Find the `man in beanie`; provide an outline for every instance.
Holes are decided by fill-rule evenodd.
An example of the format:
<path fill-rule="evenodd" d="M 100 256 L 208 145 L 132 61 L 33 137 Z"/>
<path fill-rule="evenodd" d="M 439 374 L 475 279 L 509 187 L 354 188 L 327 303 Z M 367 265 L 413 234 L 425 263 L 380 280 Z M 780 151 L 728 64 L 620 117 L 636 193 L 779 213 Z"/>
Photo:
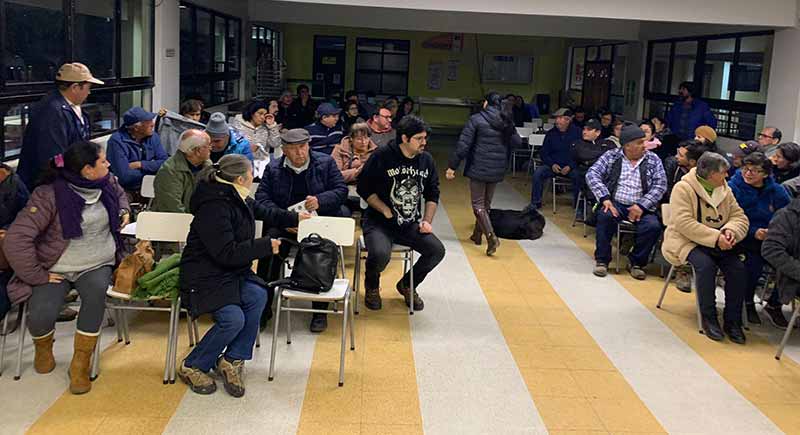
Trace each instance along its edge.
<path fill-rule="evenodd" d="M 351 214 L 345 206 L 348 190 L 341 173 L 332 156 L 309 149 L 310 136 L 305 129 L 298 128 L 287 131 L 281 134 L 283 156 L 270 162 L 263 175 L 256 194 L 256 201 L 263 206 L 280 208 L 285 210 L 301 202 L 307 211 L 323 216 L 347 217 Z M 272 260 L 259 262 L 258 274 L 267 282 L 278 280 L 281 262 L 278 256 L 272 256 Z M 324 331 L 327 327 L 327 315 L 314 312 L 310 327 L 311 331 L 317 333 Z M 271 238 L 296 238 L 296 228 L 268 228 L 268 233 Z M 262 328 L 273 313 L 271 307 L 272 295 L 269 295 L 268 302 L 261 320 Z M 285 258 L 288 253 L 289 244 L 282 244 L 280 257 Z M 326 309 L 327 303 L 314 303 L 313 308 Z"/>
<path fill-rule="evenodd" d="M 695 97 L 695 87 L 693 82 L 682 82 L 679 87 L 679 100 L 674 103 L 666 118 L 667 126 L 682 140 L 688 140 L 693 138 L 692 134 L 697 127 L 705 125 L 713 129 L 717 127 L 717 121 L 710 109 L 707 103 Z"/>
<path fill-rule="evenodd" d="M 705 125 L 696 128 L 694 140 L 702 143 L 708 146 L 712 151 L 716 151 L 716 141 L 718 137 L 715 130 L 709 126 Z"/>
<path fill-rule="evenodd" d="M 143 179 L 145 175 L 155 175 L 161 166 L 168 157 L 161 143 L 159 135 L 154 131 L 156 114 L 146 111 L 140 107 L 133 107 L 123 114 L 123 124 L 109 139 L 107 145 L 107 158 L 110 164 L 110 169 L 118 178 L 119 182 L 128 193 L 130 198 L 137 198 Z"/>
<path fill-rule="evenodd" d="M 224 114 L 220 112 L 215 112 L 211 116 L 205 130 L 207 134 L 211 137 L 211 147 L 212 145 L 211 158 L 212 162 L 216 163 L 223 155 L 232 154 L 240 154 L 248 157 L 251 161 L 254 159 L 249 141 L 228 125 Z"/>
<path fill-rule="evenodd" d="M 321 103 L 317 110 L 318 120 L 315 122 L 305 127 L 310 136 L 310 146 L 312 150 L 330 155 L 334 147 L 340 143 L 344 135 L 342 125 L 339 121 L 340 110 L 330 103 Z"/>
<path fill-rule="evenodd" d="M 622 128 L 620 140 L 624 147 L 606 152 L 589 170 L 586 176 L 586 181 L 598 202 L 597 213 L 596 242 L 594 274 L 599 277 L 606 277 L 608 266 L 612 258 L 611 240 L 616 236 L 618 224 L 623 221 L 628 221 L 636 227 L 634 247 L 629 256 L 628 270 L 632 277 L 642 281 L 647 277 L 643 268 L 647 265 L 651 253 L 662 231 L 661 225 L 655 213 L 661 199 L 667 188 L 666 176 L 660 158 L 644 148 L 645 134 L 636 124 L 625 123 Z"/>
<path fill-rule="evenodd" d="M 581 138 L 581 131 L 572 124 L 572 113 L 569 109 L 561 108 L 554 113 L 556 120 L 556 127 L 546 133 L 540 153 L 543 165 L 537 168 L 532 177 L 532 187 L 530 208 L 535 209 L 541 208 L 543 191 L 546 183 L 554 177 L 559 176 L 568 177 L 573 181 L 573 186 L 577 185 L 577 175 L 573 171 L 575 164 L 571 155 L 571 145 Z M 572 197 L 577 198 L 577 190 Z"/>
<path fill-rule="evenodd" d="M 81 105 L 88 97 L 94 84 L 103 84 L 103 82 L 93 77 L 89 69 L 81 63 L 69 63 L 61 66 L 57 73 L 55 82 L 57 89 L 40 100 L 31 111 L 29 122 L 24 133 L 17 174 L 31 191 L 34 188 L 43 169 L 47 167 L 49 160 L 53 157 L 62 153 L 73 143 L 89 139 L 91 128 L 89 118 L 81 109 Z"/>

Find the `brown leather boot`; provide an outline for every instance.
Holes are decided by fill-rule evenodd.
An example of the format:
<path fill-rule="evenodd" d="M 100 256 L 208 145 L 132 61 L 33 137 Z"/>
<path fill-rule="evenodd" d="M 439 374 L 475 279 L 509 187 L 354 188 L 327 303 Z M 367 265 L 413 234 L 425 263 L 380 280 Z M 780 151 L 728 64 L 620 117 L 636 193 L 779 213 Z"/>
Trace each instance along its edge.
<path fill-rule="evenodd" d="M 74 341 L 74 352 L 71 364 L 69 369 L 70 385 L 70 392 L 73 394 L 83 394 L 89 392 L 91 389 L 90 372 L 91 368 L 91 359 L 98 337 L 84 334 L 76 330 Z"/>
<path fill-rule="evenodd" d="M 500 243 L 498 237 L 494 234 L 493 229 L 489 215 L 486 210 L 478 210 L 476 214 L 481 227 L 487 239 L 487 247 L 486 254 L 489 256 L 493 255 L 496 251 Z"/>
<path fill-rule="evenodd" d="M 34 366 L 36 373 L 44 374 L 52 372 L 56 366 L 53 352 L 54 329 L 44 336 L 32 339 L 35 347 Z"/>
<path fill-rule="evenodd" d="M 477 246 L 482 244 L 482 232 L 479 224 L 476 219 L 472 235 L 470 236 L 470 240 L 474 242 Z"/>
<path fill-rule="evenodd" d="M 494 234 L 490 232 L 487 236 L 487 244 L 486 255 L 491 256 L 495 253 L 500 244 L 500 239 Z"/>

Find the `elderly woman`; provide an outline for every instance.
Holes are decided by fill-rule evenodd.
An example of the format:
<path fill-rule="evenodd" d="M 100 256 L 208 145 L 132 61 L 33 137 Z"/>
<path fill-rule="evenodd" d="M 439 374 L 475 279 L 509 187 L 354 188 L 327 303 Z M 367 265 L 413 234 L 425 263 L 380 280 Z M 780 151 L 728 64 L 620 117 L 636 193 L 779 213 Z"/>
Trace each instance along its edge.
<path fill-rule="evenodd" d="M 355 124 L 351 127 L 350 132 L 333 150 L 332 155 L 338 168 L 341 172 L 346 184 L 355 184 L 360 173 L 369 158 L 378 147 L 370 138 L 371 131 L 367 123 L 361 122 Z"/>
<path fill-rule="evenodd" d="M 298 219 L 308 217 L 276 208 L 264 208 L 248 196 L 253 182 L 252 163 L 242 155 L 224 155 L 218 163 L 204 169 L 198 174 L 198 185 L 192 197 L 190 209 L 194 217 L 181 260 L 180 285 L 191 316 L 210 313 L 215 323 L 184 361 L 178 371 L 179 377 L 197 394 L 210 394 L 216 391 L 216 385 L 209 373 L 213 367 L 222 380 L 225 389 L 231 396 L 240 397 L 245 393 L 243 378 L 244 361 L 252 359 L 252 351 L 259 329 L 259 320 L 270 295 L 265 283 L 251 271 L 252 262 L 277 252 L 280 242 L 266 237 L 255 238 L 255 219 L 263 220 L 265 227 L 297 227 Z"/>
<path fill-rule="evenodd" d="M 122 247 L 119 231 L 128 221 L 129 205 L 124 191 L 110 172 L 105 152 L 100 145 L 90 142 L 78 142 L 69 147 L 65 153 L 55 157 L 44 183 L 35 190 L 25 208 L 20 212 L 8 231 L 4 246 L 5 253 L 15 274 L 8 287 L 12 303 L 28 300 L 29 328 L 35 347 L 34 367 L 37 373 L 50 373 L 56 366 L 52 350 L 55 324 L 66 294 L 73 288 L 79 292 L 81 304 L 74 341 L 74 353 L 69 370 L 70 390 L 75 395 L 90 391 L 90 359 L 98 337 L 105 310 L 105 297 L 114 265 L 121 259 Z"/>
<path fill-rule="evenodd" d="M 759 152 L 754 152 L 743 159 L 741 168 L 730 181 L 729 185 L 738 203 L 743 210 L 749 221 L 749 228 L 746 238 L 742 241 L 741 246 L 745 253 L 745 260 L 744 264 L 747 271 L 747 283 L 745 291 L 745 304 L 747 311 L 748 322 L 755 324 L 761 323 L 755 307 L 754 299 L 755 289 L 762 272 L 764 261 L 761 255 L 762 242 L 766 239 L 768 226 L 776 211 L 789 204 L 790 198 L 787 191 L 772 178 L 772 165 L 769 159 L 763 154 Z M 769 308 L 764 308 L 775 324 L 779 323 L 783 316 L 773 318 Z"/>
<path fill-rule="evenodd" d="M 738 254 L 737 245 L 747 236 L 748 220 L 725 181 L 729 165 L 728 161 L 720 155 L 712 152 L 705 152 L 694 167 L 674 187 L 670 200 L 671 217 L 664 235 L 662 250 L 665 259 L 675 266 L 690 263 L 694 270 L 702 318 L 702 327 L 707 337 L 717 342 L 724 338 L 717 316 L 715 295 L 717 270 L 722 269 L 725 279 L 724 333 L 735 343 L 744 344 L 746 340 L 742 327 L 742 307 L 748 274 Z"/>
<path fill-rule="evenodd" d="M 280 148 L 280 126 L 275 120 L 275 115 L 270 111 L 270 107 L 267 102 L 261 101 L 254 101 L 247 106 L 242 113 L 237 115 L 231 123 L 231 127 L 236 130 L 249 141 L 251 149 L 256 160 L 268 160 L 270 156 L 279 157 L 282 155 Z"/>
<path fill-rule="evenodd" d="M 789 142 L 778 145 L 776 152 L 771 156 L 771 160 L 774 166 L 774 176 L 776 181 L 781 184 L 790 179 L 800 176 L 800 145 L 793 142 Z"/>

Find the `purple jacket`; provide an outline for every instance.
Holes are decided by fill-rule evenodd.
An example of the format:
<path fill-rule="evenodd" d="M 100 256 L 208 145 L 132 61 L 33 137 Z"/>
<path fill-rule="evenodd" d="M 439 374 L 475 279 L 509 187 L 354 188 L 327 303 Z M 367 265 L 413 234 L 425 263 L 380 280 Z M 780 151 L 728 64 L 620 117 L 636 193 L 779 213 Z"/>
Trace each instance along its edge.
<path fill-rule="evenodd" d="M 55 201 L 55 192 L 51 183 L 37 187 L 33 192 L 27 204 L 8 229 L 4 245 L 4 251 L 14 274 L 7 288 L 10 301 L 14 304 L 27 300 L 32 292 L 32 287 L 47 284 L 49 280 L 49 271 L 57 262 L 68 246 L 68 240 L 64 239 Z M 131 210 L 126 194 L 115 178 L 111 179 L 117 193 L 121 209 Z M 117 262 L 121 261 L 123 252 L 117 251 Z"/>

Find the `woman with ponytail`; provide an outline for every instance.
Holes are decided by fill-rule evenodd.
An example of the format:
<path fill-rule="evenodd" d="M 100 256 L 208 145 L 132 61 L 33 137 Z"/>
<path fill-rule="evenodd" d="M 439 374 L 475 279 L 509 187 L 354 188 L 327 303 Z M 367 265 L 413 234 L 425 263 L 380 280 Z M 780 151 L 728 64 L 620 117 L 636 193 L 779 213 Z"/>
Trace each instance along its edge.
<path fill-rule="evenodd" d="M 473 233 L 470 239 L 477 245 L 482 244 L 482 235 L 486 235 L 487 241 L 486 255 L 493 255 L 499 245 L 499 240 L 495 234 L 489 216 L 489 212 L 496 184 L 503 180 L 512 150 L 520 146 L 521 140 L 514 125 L 513 112 L 514 101 L 508 99 L 504 100 L 498 93 L 492 92 L 487 95 L 481 111 L 471 116 L 462 131 L 455 150 L 450 157 L 446 177 L 449 181 L 455 178 L 455 173 L 462 161 L 466 160 L 464 174 L 470 181 L 471 202 L 476 221 Z"/>
<path fill-rule="evenodd" d="M 28 300 L 29 327 L 35 346 L 34 369 L 39 373 L 48 373 L 54 370 L 56 363 L 52 352 L 55 323 L 66 294 L 73 288 L 79 292 L 81 304 L 74 341 L 74 354 L 69 368 L 70 390 L 75 395 L 90 391 L 90 359 L 98 337 L 105 310 L 105 295 L 111 280 L 112 269 L 121 259 L 123 253 L 119 230 L 129 222 L 129 204 L 124 191 L 110 172 L 106 154 L 100 145 L 90 142 L 78 142 L 69 147 L 64 154 L 55 156 L 41 185 L 34 190 L 25 208 L 20 212 L 8 231 L 4 245 L 7 258 L 15 274 L 8 288 L 12 304 Z"/>

